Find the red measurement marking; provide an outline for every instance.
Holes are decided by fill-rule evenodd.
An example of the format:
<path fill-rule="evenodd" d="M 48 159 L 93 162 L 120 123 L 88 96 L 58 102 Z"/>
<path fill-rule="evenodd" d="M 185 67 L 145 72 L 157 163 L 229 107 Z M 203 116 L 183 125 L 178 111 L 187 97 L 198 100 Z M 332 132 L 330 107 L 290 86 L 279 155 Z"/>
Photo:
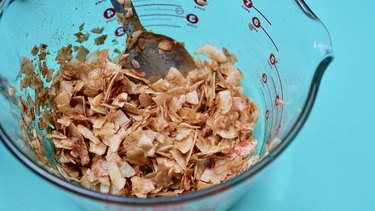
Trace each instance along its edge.
<path fill-rule="evenodd" d="M 262 79 L 263 83 L 267 84 L 268 80 L 268 78 L 266 74 L 264 72 L 262 75 Z"/>
<path fill-rule="evenodd" d="M 277 61 L 275 55 L 271 53 L 269 57 L 269 60 L 272 65 L 275 65 Z"/>
<path fill-rule="evenodd" d="M 275 101 L 275 105 L 278 106 L 278 103 L 280 99 L 280 97 L 281 96 L 277 95 Z"/>
<path fill-rule="evenodd" d="M 115 31 L 115 35 L 119 37 L 125 35 L 126 33 L 124 27 L 118 27 Z"/>
<path fill-rule="evenodd" d="M 253 17 L 252 20 L 253 25 L 257 28 L 261 28 L 268 37 L 278 52 L 279 50 L 276 44 L 272 38 L 269 34 L 264 28 L 264 26 L 263 28 L 260 21 L 257 17 Z"/>
<path fill-rule="evenodd" d="M 191 23 L 192 24 L 197 24 L 199 22 L 199 18 L 194 14 L 188 14 L 186 17 L 187 21 Z"/>
<path fill-rule="evenodd" d="M 253 17 L 252 20 L 253 25 L 257 28 L 260 28 L 261 26 L 260 20 L 256 17 Z"/>
<path fill-rule="evenodd" d="M 244 5 L 248 8 L 249 8 L 249 9 L 253 7 L 253 5 L 252 0 L 243 0 Z"/>
<path fill-rule="evenodd" d="M 282 126 L 283 125 L 279 124 L 277 129 L 277 133 L 281 133 L 280 132 L 282 128 Z"/>
<path fill-rule="evenodd" d="M 194 0 L 195 3 L 200 6 L 205 6 L 207 4 L 207 0 L 200 0 L 206 3 L 201 3 L 197 1 L 199 0 Z"/>
<path fill-rule="evenodd" d="M 254 6 L 252 7 L 267 21 L 269 25 L 272 25 L 270 21 L 269 21 L 267 17 L 266 19 L 266 16 Z"/>
<path fill-rule="evenodd" d="M 114 8 L 109 8 L 105 10 L 103 14 L 103 16 L 107 19 L 109 19 L 115 16 L 116 12 Z"/>
<path fill-rule="evenodd" d="M 278 113 L 279 109 L 278 103 L 280 99 L 280 97 L 278 94 L 275 99 L 275 101 L 274 105 L 276 108 L 276 117 L 275 122 L 278 123 L 279 111 Z"/>

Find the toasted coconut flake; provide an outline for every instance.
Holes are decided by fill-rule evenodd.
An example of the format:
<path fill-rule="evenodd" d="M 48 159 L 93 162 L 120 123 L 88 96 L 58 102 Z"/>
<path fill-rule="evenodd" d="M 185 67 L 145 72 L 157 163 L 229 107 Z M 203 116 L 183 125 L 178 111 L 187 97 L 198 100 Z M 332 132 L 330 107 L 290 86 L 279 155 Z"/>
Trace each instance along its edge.
<path fill-rule="evenodd" d="M 93 33 L 98 34 L 102 34 L 104 30 L 104 27 L 96 27 L 98 28 L 94 28 L 90 31 Z"/>
<path fill-rule="evenodd" d="M 107 164 L 108 168 L 109 176 L 111 180 L 112 184 L 112 192 L 115 194 L 119 193 L 121 189 L 123 189 L 124 188 L 126 183 L 126 179 L 123 177 L 119 167 L 118 166 L 116 162 L 110 161 L 107 160 Z"/>
<path fill-rule="evenodd" d="M 171 67 L 167 75 L 166 76 L 166 80 L 170 83 L 176 85 L 181 86 L 185 85 L 186 81 L 185 77 L 175 68 L 173 67 Z"/>
<path fill-rule="evenodd" d="M 71 150 L 75 148 L 76 148 L 78 143 L 75 141 L 71 139 L 61 139 L 53 138 L 52 140 L 54 144 L 55 148 L 63 149 L 67 149 Z"/>
<path fill-rule="evenodd" d="M 194 51 L 194 54 L 202 54 L 208 57 L 217 61 L 218 62 L 223 63 L 227 61 L 227 57 L 225 55 L 223 51 L 216 47 L 210 44 L 207 43 L 198 48 Z"/>
<path fill-rule="evenodd" d="M 111 137 L 106 139 L 104 142 L 109 145 L 109 151 L 112 152 L 117 152 L 121 143 L 127 134 L 126 130 L 120 129 L 117 134 L 116 134 Z"/>
<path fill-rule="evenodd" d="M 173 42 L 171 40 L 167 39 L 164 39 L 160 41 L 158 45 L 158 48 L 161 50 L 165 51 L 169 51 L 171 50 L 173 46 Z"/>
<path fill-rule="evenodd" d="M 45 138 L 51 139 L 55 138 L 56 139 L 68 139 L 66 138 L 68 137 L 63 134 L 57 131 L 53 131 L 52 134 L 47 134 L 46 133 Z"/>
<path fill-rule="evenodd" d="M 122 127 L 129 124 L 131 121 L 125 114 L 122 110 L 119 110 L 115 112 L 114 115 L 115 118 L 113 120 L 114 126 L 117 128 Z"/>
<path fill-rule="evenodd" d="M 90 142 L 89 152 L 93 153 L 99 156 L 101 156 L 105 154 L 107 149 L 107 146 L 105 144 L 101 143 L 95 144 L 94 142 Z"/>
<path fill-rule="evenodd" d="M 79 131 L 82 135 L 82 136 L 88 139 L 94 143 L 97 144 L 101 143 L 100 142 L 100 140 L 94 135 L 92 131 L 82 125 L 77 125 L 78 132 Z"/>
<path fill-rule="evenodd" d="M 201 181 L 197 181 L 197 190 L 201 190 L 206 189 L 212 186 L 213 186 L 213 184 L 207 183 Z"/>
<path fill-rule="evenodd" d="M 190 136 L 186 138 L 179 142 L 175 142 L 175 146 L 180 152 L 185 154 L 191 150 L 194 145 L 194 141 L 193 137 Z"/>
<path fill-rule="evenodd" d="M 184 155 L 179 151 L 174 149 L 169 152 L 171 153 L 173 157 L 180 166 L 181 168 L 185 170 L 186 168 L 186 161 Z"/>
<path fill-rule="evenodd" d="M 110 122 L 106 122 L 101 128 L 97 130 L 98 129 L 94 129 L 94 135 L 98 137 L 105 138 L 112 137 L 116 132 L 114 123 Z"/>
<path fill-rule="evenodd" d="M 221 112 L 222 114 L 226 114 L 227 113 L 231 110 L 232 104 L 232 98 L 231 94 L 229 90 L 225 90 L 218 93 L 218 98 L 215 100 L 217 100 L 218 108 Z"/>
<path fill-rule="evenodd" d="M 179 127 L 176 132 L 176 140 L 180 141 L 185 138 L 191 134 L 191 129 L 184 127 Z"/>
<path fill-rule="evenodd" d="M 276 102 L 276 105 L 280 107 L 284 106 L 284 104 L 285 104 L 283 100 L 278 99 Z"/>
<path fill-rule="evenodd" d="M 152 99 L 152 98 L 149 94 L 143 93 L 139 95 L 139 97 L 140 105 L 144 108 L 145 108 L 153 104 L 155 102 Z"/>
<path fill-rule="evenodd" d="M 163 131 L 167 126 L 168 128 L 168 123 L 164 118 L 164 117 L 160 115 L 155 118 L 151 119 L 150 124 L 151 127 L 155 130 L 159 132 Z"/>
<path fill-rule="evenodd" d="M 159 93 L 156 95 L 157 96 L 152 98 L 155 103 L 160 106 L 164 106 L 172 97 L 168 94 L 163 93 Z"/>
<path fill-rule="evenodd" d="M 244 158 L 245 158 L 252 154 L 255 150 L 257 145 L 257 141 L 255 140 L 245 140 L 240 142 L 233 148 L 232 148 L 228 154 L 228 157 L 233 158 L 239 157 Z"/>
<path fill-rule="evenodd" d="M 253 136 L 252 131 L 259 116 L 259 110 L 254 102 L 242 95 L 241 81 L 243 77 L 242 72 L 233 65 L 236 58 L 225 49 L 221 50 L 207 43 L 195 51 L 213 59 L 208 61 L 198 60 L 196 64 L 197 68 L 188 72 L 186 78 L 175 68 L 171 68 L 166 77 L 152 84 L 146 79 L 143 71 L 123 68 L 130 55 L 123 54 L 113 61 L 108 56 L 108 50 L 94 52 L 87 56 L 89 50 L 75 46 L 74 51 L 79 55 L 73 60 L 72 45 L 61 49 L 57 58 L 60 68 L 55 74 L 47 65 L 47 53 L 42 45 L 40 51 L 36 69 L 30 59 L 22 58 L 20 89 L 31 88 L 35 90 L 35 98 L 27 95 L 27 103 L 20 97 L 19 103 L 22 119 L 20 126 L 30 144 L 42 162 L 49 163 L 43 151 L 43 141 L 37 131 L 46 129 L 49 133 L 44 137 L 51 139 L 55 146 L 58 168 L 65 177 L 86 187 L 104 193 L 129 196 L 146 197 L 171 196 L 202 189 L 221 183 L 245 171 L 257 162 L 257 155 L 253 155 L 257 144 Z M 163 40 L 156 46 L 160 53 L 165 53 L 178 43 L 170 43 Z M 138 43 L 139 30 L 128 40 L 128 44 L 133 45 Z M 132 60 L 133 67 L 140 67 L 137 61 Z M 43 80 L 52 81 L 52 84 L 45 84 Z M 81 31 L 78 38 L 85 39 Z M 35 127 L 39 130 L 33 129 L 29 132 L 29 127 Z M 279 100 L 276 106 L 282 106 Z"/>
<path fill-rule="evenodd" d="M 89 55 L 85 62 L 87 64 L 91 65 L 95 65 L 103 67 L 105 66 L 107 58 L 108 58 L 108 50 L 105 50 L 101 51 L 96 51 Z"/>
<path fill-rule="evenodd" d="M 106 121 L 106 118 L 104 117 L 93 117 L 89 119 L 91 120 L 89 121 L 91 121 L 93 125 L 92 125 L 94 129 L 101 129 Z"/>
<path fill-rule="evenodd" d="M 120 163 L 122 161 L 121 157 L 118 155 L 119 154 L 114 152 L 108 151 L 105 157 L 107 161 L 111 161 L 116 163 Z"/>
<path fill-rule="evenodd" d="M 153 84 L 152 83 L 152 88 L 157 91 L 167 91 L 170 86 L 170 83 L 167 81 L 163 79 L 159 79 L 158 81 Z"/>
<path fill-rule="evenodd" d="M 89 150 L 88 152 L 87 146 L 83 139 L 78 139 L 79 147 L 79 156 L 81 160 L 81 164 L 84 166 L 88 165 L 90 161 Z"/>
<path fill-rule="evenodd" d="M 217 130 L 217 134 L 221 136 L 222 138 L 229 139 L 233 139 L 238 137 L 238 132 L 235 127 L 231 126 L 230 125 L 228 129 L 221 129 Z"/>
<path fill-rule="evenodd" d="M 58 156 L 58 162 L 65 164 L 69 163 L 76 164 L 77 164 L 76 160 L 71 156 L 67 153 L 65 152 L 68 150 L 61 150 L 60 154 Z"/>
<path fill-rule="evenodd" d="M 141 115 L 137 115 L 129 113 L 128 114 L 135 122 L 139 122 L 143 120 L 143 117 Z"/>
<path fill-rule="evenodd" d="M 133 67 L 137 69 L 140 68 L 140 65 L 138 61 L 134 59 L 130 61 L 132 62 L 131 63 Z"/>
<path fill-rule="evenodd" d="M 119 165 L 120 170 L 123 176 L 123 177 L 128 178 L 130 178 L 137 174 L 136 173 L 132 166 L 130 165 L 125 161 L 121 161 Z"/>
<path fill-rule="evenodd" d="M 135 148 L 128 150 L 126 154 L 128 162 L 134 165 L 140 165 L 138 166 L 146 165 L 148 162 L 148 160 L 143 149 L 138 148 Z"/>
<path fill-rule="evenodd" d="M 24 57 L 22 57 L 21 60 L 21 73 L 26 74 L 24 75 L 29 75 L 34 74 L 35 70 L 35 66 L 33 64 L 28 58 Z"/>
<path fill-rule="evenodd" d="M 118 106 L 118 107 L 122 108 L 127 100 L 128 96 L 128 94 L 126 93 L 122 93 L 119 95 L 113 100 L 112 105 Z"/>
<path fill-rule="evenodd" d="M 230 149 L 230 146 L 225 145 L 219 146 L 221 145 L 214 145 L 207 139 L 200 137 L 198 137 L 196 144 L 197 147 L 203 154 L 210 155 L 221 152 L 221 151 L 225 150 Z"/>
<path fill-rule="evenodd" d="M 59 119 L 58 118 L 57 122 L 66 127 L 67 127 L 73 122 L 69 119 L 71 118 L 65 117 L 63 117 Z"/>
<path fill-rule="evenodd" d="M 181 110 L 183 105 L 186 101 L 186 99 L 185 95 L 181 95 L 181 96 L 177 98 L 178 97 L 173 97 L 169 104 L 169 107 L 172 112 L 176 112 L 180 110 L 180 108 Z"/>
<path fill-rule="evenodd" d="M 131 18 L 133 16 L 133 12 L 132 8 L 131 8 L 127 10 L 125 16 L 125 18 Z M 125 2 L 125 0 L 119 0 L 119 3 L 123 2 Z M 125 3 L 121 3 L 123 4 Z"/>
<path fill-rule="evenodd" d="M 141 136 L 137 143 L 137 147 L 141 148 L 145 151 L 146 151 L 150 150 L 153 146 L 153 141 L 150 137 L 145 134 Z"/>
<path fill-rule="evenodd" d="M 154 190 L 155 188 L 155 187 L 151 179 L 146 179 L 136 176 L 135 176 L 131 178 L 132 186 L 132 191 L 137 197 L 142 198 L 147 198 L 147 194 Z"/>
<path fill-rule="evenodd" d="M 227 83 L 235 87 L 241 86 L 240 85 L 240 83 L 243 78 L 243 76 L 242 71 L 241 73 L 238 69 L 234 69 L 236 70 L 231 71 L 227 77 L 226 80 Z"/>
<path fill-rule="evenodd" d="M 192 91 L 194 92 L 191 92 L 187 94 L 186 95 L 186 101 L 191 104 L 193 105 L 197 105 L 199 104 L 199 100 L 198 95 L 196 91 Z"/>
<path fill-rule="evenodd" d="M 206 169 L 203 173 L 201 177 L 201 179 L 203 182 L 215 184 L 220 184 L 220 181 L 216 176 L 213 170 L 209 169 Z"/>

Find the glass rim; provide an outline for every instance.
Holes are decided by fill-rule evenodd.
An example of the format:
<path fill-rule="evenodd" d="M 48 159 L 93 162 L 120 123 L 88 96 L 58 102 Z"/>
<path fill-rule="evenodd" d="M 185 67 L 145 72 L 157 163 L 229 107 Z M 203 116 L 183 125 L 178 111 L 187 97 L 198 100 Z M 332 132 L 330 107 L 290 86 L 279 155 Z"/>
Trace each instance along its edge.
<path fill-rule="evenodd" d="M 206 189 L 175 196 L 167 197 L 140 199 L 142 198 L 135 198 L 105 194 L 76 185 L 49 172 L 34 162 L 15 145 L 6 133 L 2 125 L 0 125 L 0 139 L 12 154 L 35 174 L 46 180 L 67 191 L 85 198 L 93 199 L 93 200 L 123 205 L 136 205 L 140 206 L 174 204 L 178 204 L 204 198 L 222 192 L 235 186 L 251 178 L 261 171 L 275 160 L 292 142 L 298 134 L 307 120 L 315 101 L 323 74 L 333 59 L 333 54 L 326 56 L 318 65 L 314 73 L 309 90 L 307 99 L 306 99 L 302 110 L 292 127 L 284 136 L 280 137 L 281 142 L 274 150 L 264 157 L 257 163 L 243 173 L 225 182 Z M 324 28 L 326 29 L 324 25 L 315 15 L 302 0 L 295 0 L 307 16 L 321 23 Z M 0 0 L 0 14 L 3 6 L 10 0 Z M 329 37 L 330 37 L 327 29 L 326 31 Z"/>

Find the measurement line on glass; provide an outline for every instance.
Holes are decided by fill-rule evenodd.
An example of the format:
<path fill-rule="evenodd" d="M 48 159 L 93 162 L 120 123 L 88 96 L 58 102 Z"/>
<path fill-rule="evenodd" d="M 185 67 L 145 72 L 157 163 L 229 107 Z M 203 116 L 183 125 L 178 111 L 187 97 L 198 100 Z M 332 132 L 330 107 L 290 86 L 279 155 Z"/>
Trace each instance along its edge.
<path fill-rule="evenodd" d="M 144 11 L 176 11 L 173 9 L 169 9 L 155 8 L 148 8 L 143 10 Z"/>
<path fill-rule="evenodd" d="M 252 25 L 253 23 L 254 27 L 259 28 L 261 28 L 268 37 L 276 49 L 278 51 L 279 51 L 278 47 L 273 39 L 267 31 L 261 24 L 260 20 L 256 17 L 253 17 L 252 20 Z"/>
<path fill-rule="evenodd" d="M 246 8 L 243 9 L 245 9 L 249 12 L 251 11 L 247 10 L 253 8 L 255 10 L 266 20 L 269 25 L 273 25 L 272 24 L 268 18 L 256 7 L 254 5 L 252 1 L 253 0 L 243 0 L 243 2 Z"/>
<path fill-rule="evenodd" d="M 156 6 L 168 6 L 177 7 L 181 7 L 181 5 L 171 4 L 142 4 L 140 5 L 135 5 L 133 6 L 137 8 L 141 7 Z"/>
<path fill-rule="evenodd" d="M 277 74 L 280 87 L 282 96 L 282 100 L 284 100 L 284 94 L 282 82 L 280 74 L 276 64 L 277 64 L 277 60 L 274 54 L 272 52 L 269 57 L 269 61 L 272 66 L 276 68 L 275 69 Z"/>
<path fill-rule="evenodd" d="M 170 2 L 170 0 L 132 0 L 133 3 L 142 2 L 150 2 L 154 1 L 159 2 L 161 1 Z"/>
<path fill-rule="evenodd" d="M 260 89 L 261 93 L 263 98 L 264 104 L 268 111 L 268 109 L 267 103 L 264 91 L 261 87 Z M 268 121 L 268 118 L 267 119 Z"/>
<path fill-rule="evenodd" d="M 273 104 L 273 100 L 270 88 L 268 83 L 268 79 L 266 83 L 265 83 L 267 88 L 270 100 L 270 104 L 271 112 L 272 115 L 270 115 L 270 129 L 272 132 L 273 128 L 274 114 L 275 113 L 274 108 L 272 105 Z"/>
<path fill-rule="evenodd" d="M 150 24 L 148 25 L 144 25 L 144 27 L 169 27 L 176 28 L 180 28 L 182 27 L 178 25 L 166 24 Z"/>
<path fill-rule="evenodd" d="M 272 128 L 273 130 L 272 123 L 268 120 L 272 120 L 269 118 L 274 114 L 271 114 L 269 108 L 268 110 L 267 102 L 263 88 L 260 88 L 261 93 L 264 101 L 264 104 L 266 109 L 265 114 L 266 125 L 265 132 L 268 133 L 272 133 Z"/>
<path fill-rule="evenodd" d="M 278 79 L 279 84 L 281 93 L 281 100 L 284 101 L 284 93 L 282 81 L 279 71 L 276 64 L 277 64 L 277 60 L 274 54 L 272 52 L 269 57 L 269 61 L 272 66 L 271 65 L 271 69 L 273 65 L 274 69 L 275 68 Z M 285 107 L 281 106 L 281 111 L 280 122 L 282 122 L 284 108 Z M 278 98 L 277 100 L 280 100 L 280 96 L 276 94 Z"/>
<path fill-rule="evenodd" d="M 151 18 L 149 19 L 142 19 L 142 22 L 155 21 L 171 21 L 171 19 L 169 18 Z"/>
<path fill-rule="evenodd" d="M 277 92 L 277 90 L 275 82 L 273 77 L 271 77 L 272 83 L 274 88 L 275 96 L 276 94 L 275 101 L 273 104 L 273 107 L 274 105 L 276 111 L 276 115 L 275 122 L 278 123 L 279 112 L 279 108 L 278 103 L 280 97 L 279 96 Z"/>
<path fill-rule="evenodd" d="M 175 17 L 182 18 L 186 18 L 186 16 L 177 15 L 171 14 L 146 14 L 142 15 L 139 15 L 140 19 L 142 17 L 151 17 L 155 16 L 159 17 L 160 16 Z"/>

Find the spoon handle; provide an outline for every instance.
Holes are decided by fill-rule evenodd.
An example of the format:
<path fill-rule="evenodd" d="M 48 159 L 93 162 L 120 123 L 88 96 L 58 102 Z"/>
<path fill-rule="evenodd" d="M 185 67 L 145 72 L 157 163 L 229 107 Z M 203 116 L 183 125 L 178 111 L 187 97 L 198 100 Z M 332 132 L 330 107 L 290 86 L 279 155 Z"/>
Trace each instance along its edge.
<path fill-rule="evenodd" d="M 145 31 L 145 30 L 138 16 L 134 6 L 131 0 L 123 0 L 124 4 L 119 3 L 118 0 L 111 0 L 111 2 L 117 12 L 122 13 L 124 17 L 123 21 L 123 25 L 125 29 L 126 34 L 129 36 L 133 34 L 133 32 L 138 31 Z"/>

